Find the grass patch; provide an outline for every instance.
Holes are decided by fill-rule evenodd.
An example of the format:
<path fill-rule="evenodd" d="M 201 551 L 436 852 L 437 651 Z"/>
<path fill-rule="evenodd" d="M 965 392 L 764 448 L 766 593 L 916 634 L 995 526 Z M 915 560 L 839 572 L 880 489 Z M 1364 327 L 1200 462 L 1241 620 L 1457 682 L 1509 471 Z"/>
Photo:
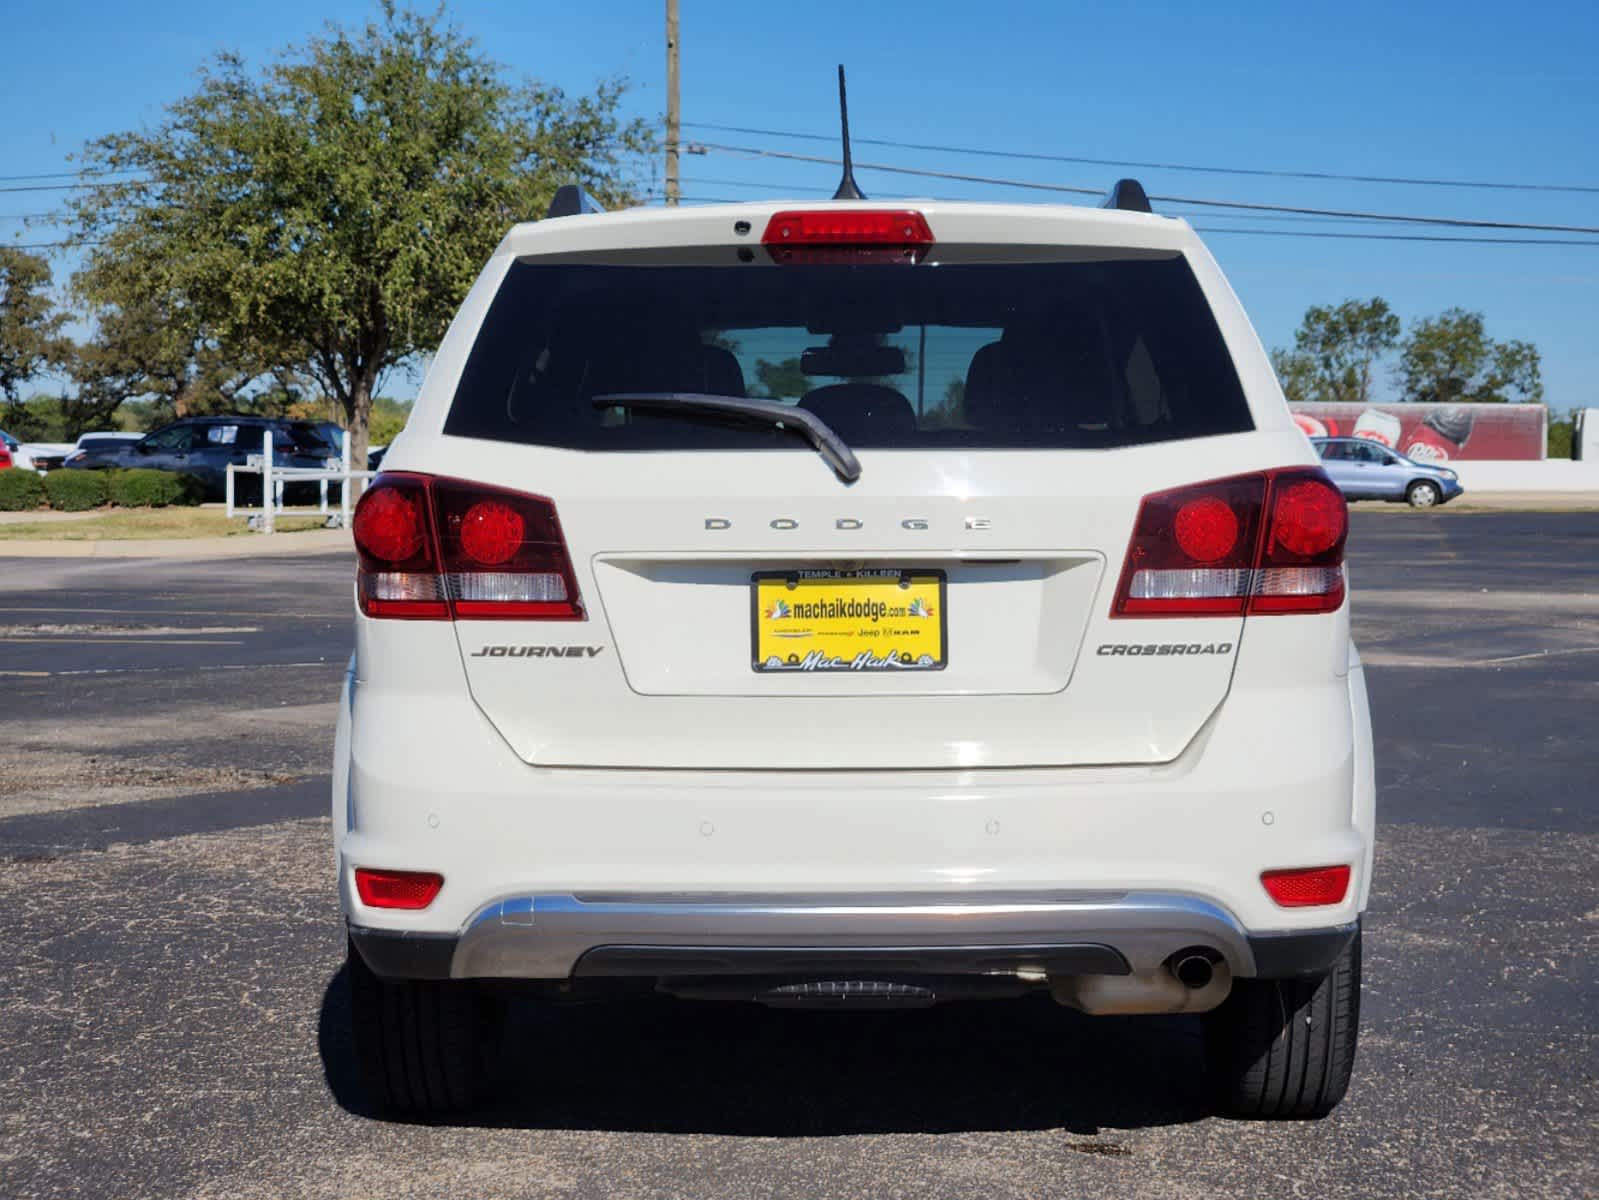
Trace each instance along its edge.
<path fill-rule="evenodd" d="M 100 515 L 69 521 L 25 521 L 0 523 L 0 540 L 64 541 L 170 539 L 251 535 L 244 517 L 227 518 L 223 512 L 171 508 L 144 510 L 109 510 Z M 324 527 L 321 516 L 279 516 L 275 525 L 277 532 L 290 533 Z"/>

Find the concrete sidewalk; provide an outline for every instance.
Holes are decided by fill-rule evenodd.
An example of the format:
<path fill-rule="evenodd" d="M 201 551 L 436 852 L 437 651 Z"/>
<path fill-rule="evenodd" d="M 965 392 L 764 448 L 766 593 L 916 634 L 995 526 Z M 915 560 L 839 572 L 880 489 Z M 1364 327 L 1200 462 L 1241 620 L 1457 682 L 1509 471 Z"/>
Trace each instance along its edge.
<path fill-rule="evenodd" d="M 1580 492 L 1570 491 L 1469 491 L 1437 509 L 1421 511 L 1443 513 L 1472 511 L 1533 512 L 1599 511 L 1599 491 Z M 1383 511 L 1414 512 L 1406 504 L 1375 501 L 1358 501 L 1351 507 L 1358 511 Z"/>

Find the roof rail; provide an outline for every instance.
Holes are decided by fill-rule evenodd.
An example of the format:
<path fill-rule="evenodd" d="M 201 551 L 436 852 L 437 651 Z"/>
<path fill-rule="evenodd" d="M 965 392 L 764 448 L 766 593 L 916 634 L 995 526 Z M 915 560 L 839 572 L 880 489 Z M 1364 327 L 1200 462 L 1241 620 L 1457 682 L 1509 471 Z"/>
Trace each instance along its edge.
<path fill-rule="evenodd" d="M 1101 206 L 1102 208 L 1145 213 L 1153 213 L 1149 199 L 1142 185 L 1135 179 L 1125 178 L 1118 181 L 1110 191 Z"/>
<path fill-rule="evenodd" d="M 605 211 L 601 205 L 578 184 L 567 184 L 559 187 L 555 193 L 545 214 L 545 218 L 560 217 L 599 213 Z"/>

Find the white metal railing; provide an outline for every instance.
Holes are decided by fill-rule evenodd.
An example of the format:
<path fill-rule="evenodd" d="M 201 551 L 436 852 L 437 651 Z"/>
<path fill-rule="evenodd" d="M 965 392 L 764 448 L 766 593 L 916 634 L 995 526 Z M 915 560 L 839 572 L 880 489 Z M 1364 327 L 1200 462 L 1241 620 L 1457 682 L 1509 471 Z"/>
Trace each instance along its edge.
<path fill-rule="evenodd" d="M 250 516 L 250 526 L 269 535 L 275 531 L 275 517 L 287 513 L 283 495 L 287 484 L 316 482 L 319 486 L 319 514 L 329 518 L 329 524 L 348 529 L 358 483 L 361 489 L 376 472 L 351 470 L 350 434 L 347 430 L 341 434 L 340 465 L 336 467 L 316 468 L 280 466 L 275 464 L 272 429 L 263 430 L 262 452 L 259 456 L 251 455 L 244 464 L 228 464 L 226 468 L 225 491 L 226 515 L 230 518 L 241 512 L 249 513 L 252 507 L 237 504 L 235 479 L 239 475 L 260 475 L 262 482 L 262 504 L 259 516 Z M 332 513 L 329 506 L 328 487 L 333 482 L 341 483 L 338 513 Z"/>

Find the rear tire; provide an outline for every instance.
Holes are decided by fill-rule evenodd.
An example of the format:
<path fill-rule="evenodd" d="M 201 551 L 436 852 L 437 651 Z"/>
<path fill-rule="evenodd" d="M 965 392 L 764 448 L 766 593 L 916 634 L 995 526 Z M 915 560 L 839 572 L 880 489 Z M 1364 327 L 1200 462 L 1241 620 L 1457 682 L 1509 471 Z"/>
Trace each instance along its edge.
<path fill-rule="evenodd" d="M 1435 484 L 1424 481 L 1419 481 L 1411 484 L 1407 490 L 1406 497 L 1407 501 L 1412 508 L 1423 509 L 1437 506 L 1441 501 L 1441 491 Z"/>
<path fill-rule="evenodd" d="M 1347 1092 L 1357 1045 L 1360 1000 L 1361 940 L 1358 930 L 1327 976 L 1312 980 L 1237 980 L 1228 999 L 1205 1018 L 1206 1049 L 1217 1108 L 1225 1114 L 1262 1119 L 1315 1119 L 1329 1114 Z"/>
<path fill-rule="evenodd" d="M 470 1108 L 479 1094 L 484 1074 L 482 1058 L 487 1011 L 477 986 L 469 982 L 383 979 L 374 974 L 351 943 L 347 953 L 353 1035 L 360 1074 L 369 1101 L 377 1109 L 389 1112 L 422 1115 L 458 1112 Z"/>

